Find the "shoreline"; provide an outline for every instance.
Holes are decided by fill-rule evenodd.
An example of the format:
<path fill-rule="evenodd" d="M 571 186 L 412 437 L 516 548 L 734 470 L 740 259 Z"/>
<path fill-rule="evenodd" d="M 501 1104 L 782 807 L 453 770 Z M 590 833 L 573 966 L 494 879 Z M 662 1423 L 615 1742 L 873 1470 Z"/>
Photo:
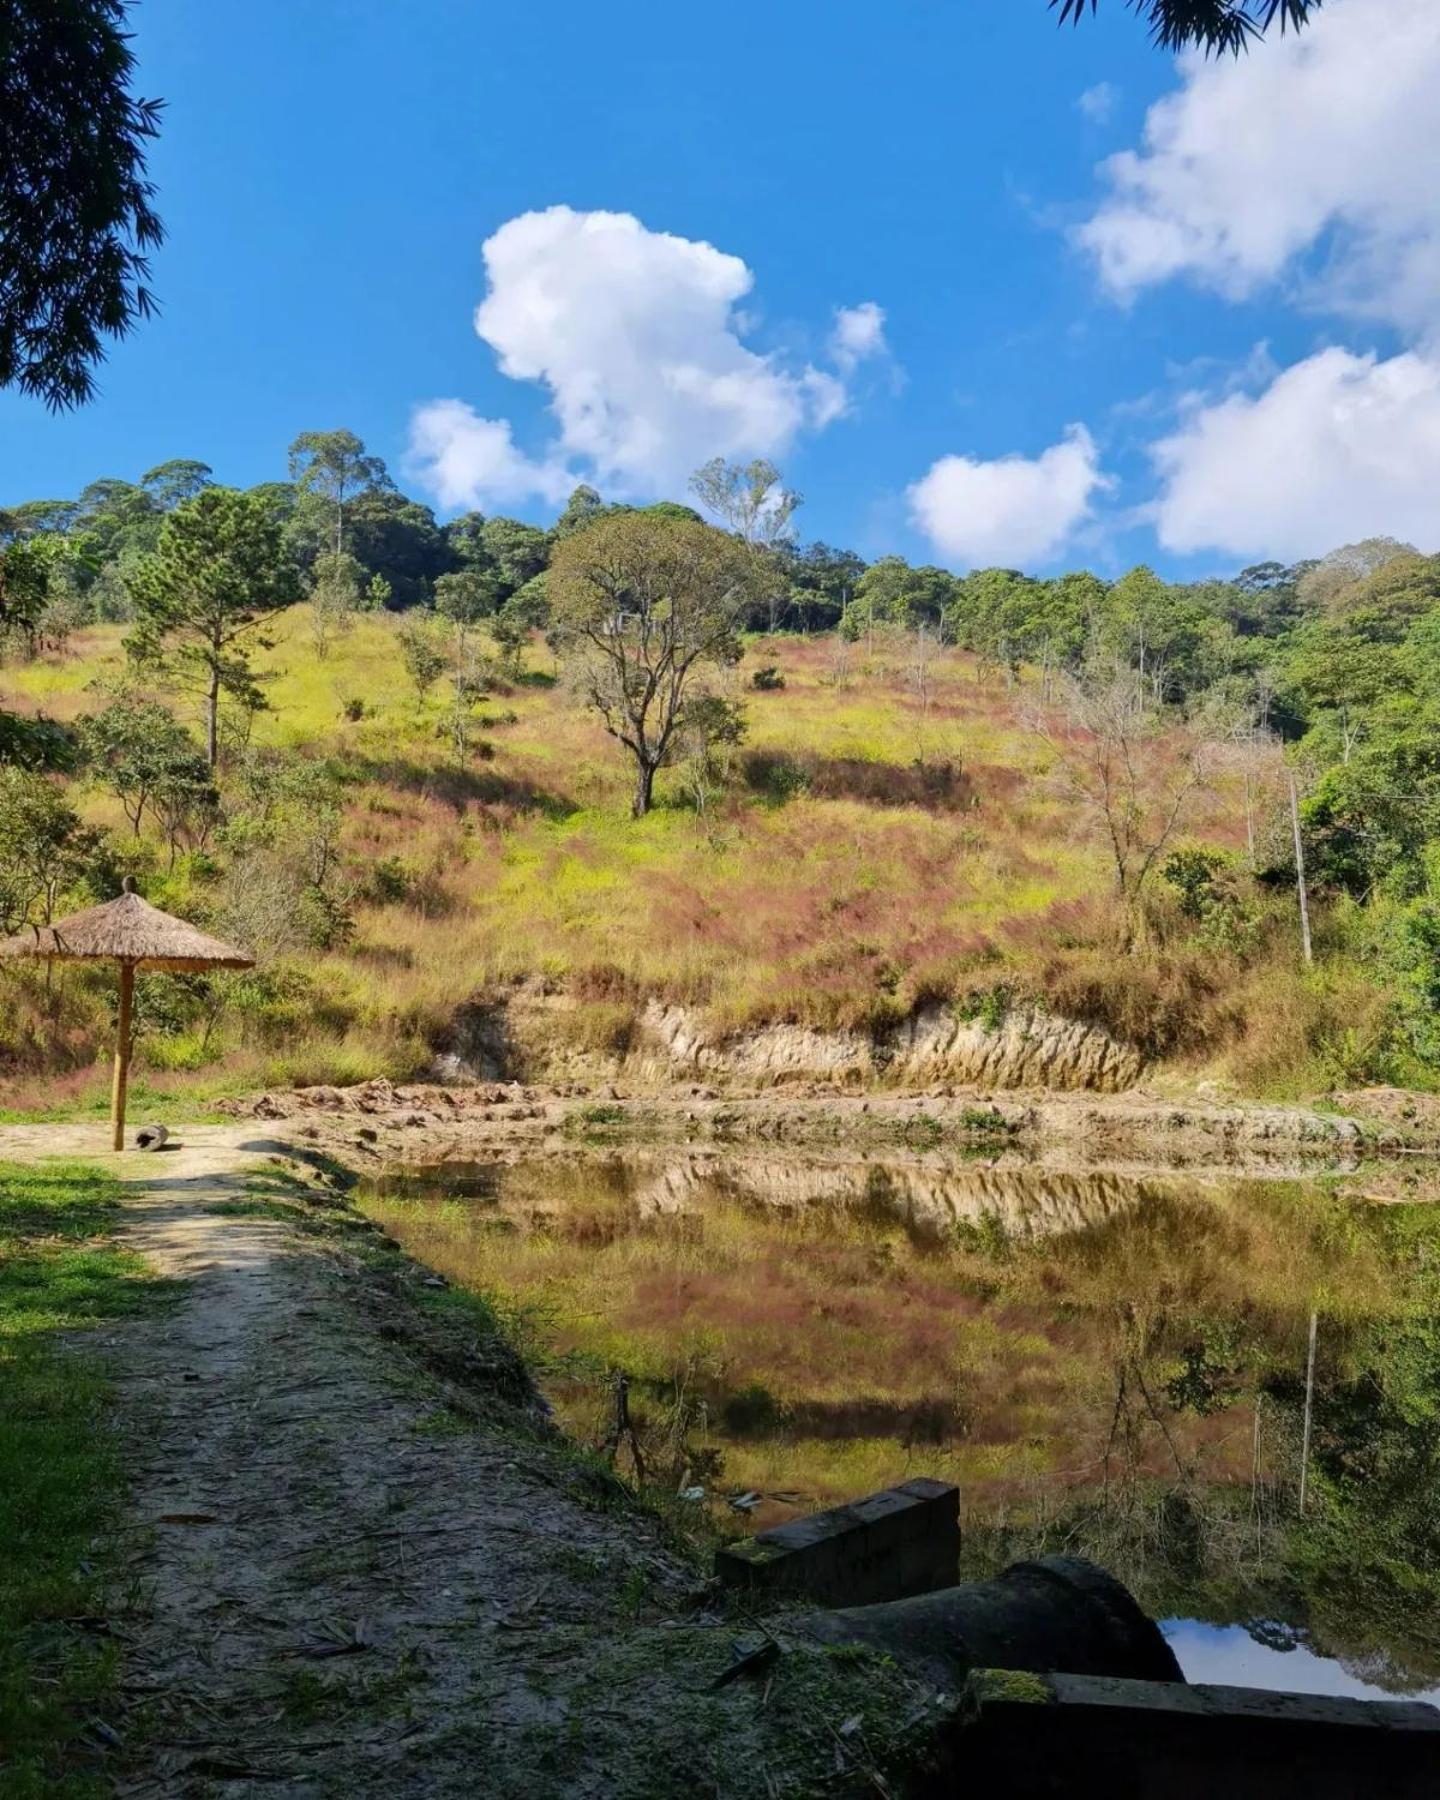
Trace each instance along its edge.
<path fill-rule="evenodd" d="M 732 1146 L 922 1158 L 982 1158 L 998 1166 L 1090 1168 L 1141 1174 L 1188 1172 L 1297 1178 L 1328 1171 L 1355 1176 L 1371 1164 L 1387 1172 L 1382 1189 L 1421 1181 L 1440 1152 L 1440 1110 L 1431 1103 L 1410 1118 L 1299 1105 L 1176 1099 L 1139 1089 L 1116 1095 L 935 1088 L 844 1093 L 818 1086 L 729 1091 L 696 1083 L 653 1089 L 486 1083 L 458 1086 L 373 1081 L 345 1088 L 321 1087 L 269 1093 L 221 1105 L 231 1118 L 285 1124 L 300 1140 L 352 1158 L 366 1173 L 386 1167 L 552 1153 L 584 1144 L 649 1144 L 709 1150 Z"/>

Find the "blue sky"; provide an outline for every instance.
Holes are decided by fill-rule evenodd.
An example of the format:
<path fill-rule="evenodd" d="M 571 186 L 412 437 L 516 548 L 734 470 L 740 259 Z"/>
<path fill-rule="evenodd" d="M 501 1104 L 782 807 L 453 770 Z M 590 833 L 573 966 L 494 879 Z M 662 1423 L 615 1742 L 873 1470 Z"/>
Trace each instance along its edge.
<path fill-rule="evenodd" d="M 1117 570 L 1144 558 L 1178 575 L 1230 570 L 1269 552 L 1288 558 L 1375 530 L 1421 538 L 1440 487 L 1440 361 L 1432 352 L 1440 282 L 1440 207 L 1422 170 L 1435 167 L 1440 34 L 1428 0 L 1330 0 L 1310 44 L 1266 44 L 1241 68 L 1174 64 L 1116 0 L 1078 30 L 1058 31 L 1042 0 L 907 0 L 883 9 L 846 0 L 726 14 L 648 5 L 494 8 L 469 0 L 251 0 L 242 29 L 192 0 L 140 0 L 133 12 L 143 91 L 168 101 L 153 169 L 170 237 L 153 271 L 164 312 L 113 351 L 92 406 L 58 418 L 15 396 L 0 396 L 0 500 L 71 495 L 97 475 L 133 476 L 169 456 L 200 456 L 236 485 L 277 477 L 296 431 L 350 425 L 417 495 L 544 519 L 572 477 L 632 496 L 678 488 L 679 471 L 711 449 L 773 454 L 805 496 L 804 531 L 876 556 Z M 836 348 L 836 309 L 880 309 L 856 316 L 855 350 Z M 488 344 L 472 321 L 488 291 Z M 1139 151 L 1127 177 L 1103 161 Z"/>

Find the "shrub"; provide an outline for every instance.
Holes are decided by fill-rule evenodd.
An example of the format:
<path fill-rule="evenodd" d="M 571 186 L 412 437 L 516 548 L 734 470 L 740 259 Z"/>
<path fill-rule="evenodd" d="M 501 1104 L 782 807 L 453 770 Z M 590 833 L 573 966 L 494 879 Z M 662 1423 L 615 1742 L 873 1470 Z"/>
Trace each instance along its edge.
<path fill-rule="evenodd" d="M 775 665 L 769 665 L 758 669 L 752 674 L 751 686 L 758 691 L 775 691 L 784 689 L 786 685 L 784 676 Z"/>
<path fill-rule="evenodd" d="M 741 773 L 747 786 L 772 804 L 780 805 L 810 790 L 811 774 L 802 760 L 783 750 L 756 749 L 749 752 L 742 758 Z"/>
<path fill-rule="evenodd" d="M 394 903 L 404 900 L 411 891 L 414 880 L 412 873 L 398 856 L 388 856 L 376 863 L 371 870 L 368 885 L 370 899 L 379 904 Z"/>

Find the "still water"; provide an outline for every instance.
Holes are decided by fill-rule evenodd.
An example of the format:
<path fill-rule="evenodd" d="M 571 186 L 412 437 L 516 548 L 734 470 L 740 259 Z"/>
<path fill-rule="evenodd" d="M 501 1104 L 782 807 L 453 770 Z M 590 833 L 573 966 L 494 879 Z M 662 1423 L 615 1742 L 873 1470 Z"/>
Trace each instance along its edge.
<path fill-rule="evenodd" d="M 616 1372 L 630 1377 L 631 1433 L 617 1454 L 737 1529 L 758 1529 L 922 1473 L 956 1481 L 962 1492 L 965 1574 L 990 1573 L 1017 1557 L 1059 1550 L 1089 1556 L 1116 1572 L 1165 1626 L 1190 1677 L 1323 1693 L 1440 1695 L 1440 1206 L 1371 1204 L 1342 1177 L 1283 1180 L 1133 1174 L 921 1155 L 895 1159 L 593 1148 L 493 1165 L 448 1165 L 375 1182 L 364 1203 L 419 1258 L 496 1301 L 522 1339 L 564 1424 L 598 1446 L 614 1425 Z M 1310 1315 L 1316 1319 L 1309 1457 L 1303 1455 Z"/>

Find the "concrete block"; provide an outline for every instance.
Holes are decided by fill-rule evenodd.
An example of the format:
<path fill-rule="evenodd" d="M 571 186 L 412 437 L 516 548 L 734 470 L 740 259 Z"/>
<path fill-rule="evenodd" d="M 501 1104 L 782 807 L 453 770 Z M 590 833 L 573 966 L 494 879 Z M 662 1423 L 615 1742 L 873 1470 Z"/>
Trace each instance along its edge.
<path fill-rule="evenodd" d="M 715 1568 L 722 1585 L 806 1597 L 830 1606 L 854 1606 L 909 1597 L 953 1584 L 957 1580 L 960 1542 L 957 1487 L 939 1481 L 920 1477 L 853 1503 L 796 1520 L 717 1552 Z"/>
<path fill-rule="evenodd" d="M 962 1770 L 979 1791 L 1002 1792 L 1016 1800 L 1097 1794 L 1141 1800 L 1281 1800 L 1291 1795 L 1309 1800 L 1432 1800 L 1440 1791 L 1440 1711 L 1420 1702 L 1380 1702 L 1207 1685 L 1184 1685 L 1096 1676 L 1018 1674 L 986 1669 L 971 1675 L 943 1763 L 952 1772 Z"/>

